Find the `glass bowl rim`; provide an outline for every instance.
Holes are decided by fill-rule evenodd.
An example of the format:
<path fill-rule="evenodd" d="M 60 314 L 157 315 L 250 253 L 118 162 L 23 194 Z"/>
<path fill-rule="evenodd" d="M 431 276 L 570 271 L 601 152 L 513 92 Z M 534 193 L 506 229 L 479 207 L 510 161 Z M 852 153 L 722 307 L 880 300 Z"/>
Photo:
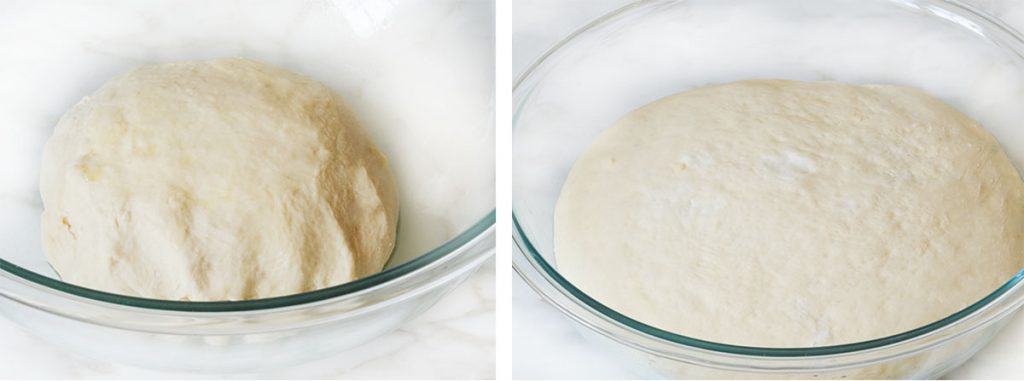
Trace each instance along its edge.
<path fill-rule="evenodd" d="M 513 240 L 519 252 L 533 268 L 544 276 L 551 286 L 575 303 L 586 305 L 600 319 L 609 321 L 620 328 L 624 327 L 652 337 L 660 341 L 724 354 L 776 358 L 803 358 L 851 354 L 903 343 L 935 333 L 981 311 L 1006 294 L 1016 291 L 1024 292 L 1024 269 L 1020 270 L 1001 286 L 980 300 L 942 319 L 911 330 L 880 338 L 852 343 L 827 346 L 792 348 L 774 348 L 734 345 L 708 341 L 677 334 L 639 322 L 606 306 L 585 294 L 560 275 L 535 247 L 519 222 L 513 197 L 511 212 Z M 522 105 L 516 105 L 518 94 L 523 91 L 523 86 L 547 61 L 553 55 L 582 35 L 633 10 L 649 4 L 681 1 L 677 0 L 637 0 L 600 16 L 574 31 L 556 43 L 536 59 L 516 80 L 513 86 L 513 115 L 512 130 L 514 131 Z M 1000 20 L 958 0 L 919 0 L 927 2 L 937 2 L 953 7 L 957 11 L 980 19 L 1024 47 L 1024 35 L 1017 31 Z M 526 276 L 517 261 L 512 262 L 521 278 L 546 300 L 557 305 Z M 560 312 L 580 322 L 587 320 L 559 307 Z M 891 3 L 905 4 L 904 0 L 880 0 Z M 1024 58 L 1024 52 L 1009 49 Z"/>
<path fill-rule="evenodd" d="M 491 229 L 496 219 L 496 211 L 493 209 L 464 231 L 433 249 L 407 262 L 361 279 L 313 291 L 276 297 L 236 301 L 210 301 L 198 302 L 165 300 L 137 297 L 105 292 L 68 283 L 31 271 L 0 258 L 0 270 L 15 276 L 63 297 L 73 296 L 120 306 L 162 311 L 201 313 L 244 312 L 292 307 L 324 301 L 399 282 L 420 270 L 434 263 L 452 256 L 460 248 Z M 457 255 L 472 255 L 470 251 Z"/>

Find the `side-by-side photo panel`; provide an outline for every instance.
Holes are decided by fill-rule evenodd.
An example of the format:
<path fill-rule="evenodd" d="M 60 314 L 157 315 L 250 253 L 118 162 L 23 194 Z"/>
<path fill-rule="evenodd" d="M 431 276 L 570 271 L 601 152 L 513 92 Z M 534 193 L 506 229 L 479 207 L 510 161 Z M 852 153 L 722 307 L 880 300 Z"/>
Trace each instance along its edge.
<path fill-rule="evenodd" d="M 479 0 L 372 1 L 4 1 L 0 1 L 0 124 L 3 164 L 0 198 L 0 378 L 27 379 L 129 378 L 390 379 L 495 379 L 495 171 L 494 81 L 495 3 Z"/>
<path fill-rule="evenodd" d="M 514 269 L 508 306 L 510 371 L 514 379 L 987 379 L 1024 377 L 1024 317 L 1018 315 L 1024 300 L 1024 107 L 1024 4 L 1013 1 L 623 1 L 522 0 L 509 4 L 513 79 L 510 172 Z"/>

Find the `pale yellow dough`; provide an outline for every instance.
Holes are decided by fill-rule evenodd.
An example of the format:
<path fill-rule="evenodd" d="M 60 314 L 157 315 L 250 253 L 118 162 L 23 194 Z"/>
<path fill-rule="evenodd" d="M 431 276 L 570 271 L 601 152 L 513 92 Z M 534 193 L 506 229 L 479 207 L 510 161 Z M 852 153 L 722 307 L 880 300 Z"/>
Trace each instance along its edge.
<path fill-rule="evenodd" d="M 339 97 L 322 84 L 282 69 L 241 58 L 144 66 L 113 79 L 79 103 L 61 119 L 45 148 L 39 184 L 45 208 L 42 217 L 43 246 L 50 263 L 65 281 L 98 290 L 149 298 L 198 301 L 254 299 L 300 293 L 346 282 L 381 271 L 394 246 L 398 208 L 395 185 L 386 160 Z"/>
<path fill-rule="evenodd" d="M 601 134 L 575 163 L 564 185 L 555 212 L 555 250 L 558 270 L 586 293 L 615 310 L 652 326 L 700 339 L 731 344 L 768 347 L 808 347 L 856 342 L 897 334 L 939 320 L 982 299 L 1012 277 L 1024 264 L 1024 183 L 994 138 L 975 122 L 948 105 L 920 91 L 903 87 L 814 82 L 759 80 L 712 86 L 670 96 L 630 112 Z"/>

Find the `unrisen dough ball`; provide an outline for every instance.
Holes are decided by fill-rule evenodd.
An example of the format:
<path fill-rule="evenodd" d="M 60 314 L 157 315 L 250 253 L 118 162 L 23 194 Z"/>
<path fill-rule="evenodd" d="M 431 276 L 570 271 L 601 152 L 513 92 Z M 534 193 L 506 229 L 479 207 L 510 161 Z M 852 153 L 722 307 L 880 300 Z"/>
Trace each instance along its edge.
<path fill-rule="evenodd" d="M 396 188 L 386 160 L 339 97 L 326 87 L 310 79 L 276 67 L 241 59 L 224 59 L 211 61 L 147 65 L 115 78 L 76 105 L 59 122 L 44 151 L 40 188 L 45 208 L 42 217 L 43 246 L 51 264 L 65 281 L 94 289 L 149 298 L 200 301 L 254 299 L 297 293 L 340 284 L 381 271 L 394 245 L 398 210 Z"/>
<path fill-rule="evenodd" d="M 555 252 L 559 271 L 582 290 L 613 309 L 655 327 L 701 339 L 732 344 L 769 347 L 807 347 L 856 342 L 904 332 L 943 318 L 989 295 L 1024 265 L 1024 183 L 994 138 L 964 114 L 918 90 L 898 87 L 781 81 L 746 81 L 699 89 L 667 97 L 633 111 L 604 131 L 575 163 L 562 190 L 555 212 Z"/>

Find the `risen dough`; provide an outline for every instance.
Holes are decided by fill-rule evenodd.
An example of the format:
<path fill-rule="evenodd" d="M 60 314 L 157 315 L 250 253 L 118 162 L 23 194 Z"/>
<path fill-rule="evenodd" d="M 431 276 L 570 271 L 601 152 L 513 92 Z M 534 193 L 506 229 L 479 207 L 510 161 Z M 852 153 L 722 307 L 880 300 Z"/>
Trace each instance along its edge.
<path fill-rule="evenodd" d="M 282 69 L 240 58 L 145 66 L 115 78 L 76 105 L 60 120 L 44 151 L 40 188 L 45 208 L 42 218 L 43 246 L 51 264 L 64 280 L 78 285 L 121 294 L 162 299 L 202 301 L 262 298 L 308 291 L 346 282 L 381 271 L 394 245 L 398 209 L 396 188 L 385 158 L 338 96 L 317 82 Z"/>
<path fill-rule="evenodd" d="M 633 111 L 602 133 L 576 162 L 563 187 L 555 214 L 555 252 L 559 271 L 583 291 L 613 309 L 655 327 L 701 339 L 731 344 L 771 347 L 804 347 L 856 342 L 900 333 L 942 319 L 991 293 L 1024 266 L 1024 184 L 994 138 L 962 113 L 918 90 L 896 87 L 786 81 L 746 81 L 699 89 L 667 97 Z"/>

